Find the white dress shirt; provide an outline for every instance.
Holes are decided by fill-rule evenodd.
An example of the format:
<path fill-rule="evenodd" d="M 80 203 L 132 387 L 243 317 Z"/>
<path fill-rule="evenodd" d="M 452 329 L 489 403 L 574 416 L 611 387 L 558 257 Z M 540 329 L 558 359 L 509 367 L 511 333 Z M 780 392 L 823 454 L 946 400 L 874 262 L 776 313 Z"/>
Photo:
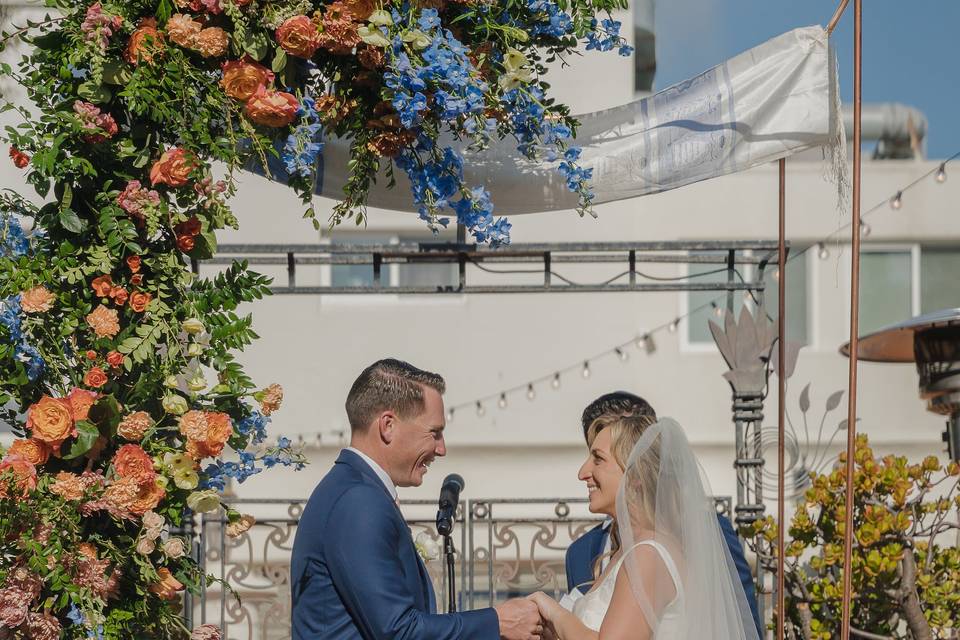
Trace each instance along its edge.
<path fill-rule="evenodd" d="M 368 456 L 359 450 L 353 447 L 347 447 L 345 450 L 353 453 L 360 457 L 374 472 L 385 486 L 395 502 L 399 499 L 397 489 L 389 476 L 380 465 Z"/>

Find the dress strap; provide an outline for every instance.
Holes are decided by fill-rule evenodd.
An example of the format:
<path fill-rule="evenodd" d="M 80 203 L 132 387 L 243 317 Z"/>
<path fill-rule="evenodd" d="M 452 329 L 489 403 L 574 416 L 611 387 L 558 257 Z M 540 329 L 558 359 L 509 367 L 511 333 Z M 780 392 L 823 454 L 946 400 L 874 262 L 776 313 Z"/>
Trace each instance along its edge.
<path fill-rule="evenodd" d="M 656 540 L 649 539 L 637 542 L 625 553 L 621 557 L 620 562 L 622 563 L 625 559 L 627 554 L 642 545 L 651 546 L 657 551 L 664 563 L 674 583 L 677 594 L 677 598 L 681 597 L 683 590 L 682 582 L 680 579 L 679 571 L 671 555 L 665 546 Z"/>

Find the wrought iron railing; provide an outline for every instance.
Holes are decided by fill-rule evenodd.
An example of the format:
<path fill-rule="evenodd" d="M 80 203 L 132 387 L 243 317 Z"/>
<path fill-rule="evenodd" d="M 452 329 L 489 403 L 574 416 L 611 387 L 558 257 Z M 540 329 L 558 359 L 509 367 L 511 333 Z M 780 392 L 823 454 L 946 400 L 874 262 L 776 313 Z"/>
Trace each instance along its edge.
<path fill-rule="evenodd" d="M 480 608 L 539 590 L 559 598 L 566 590 L 564 554 L 571 543 L 603 520 L 587 510 L 587 499 L 578 498 L 534 499 L 477 499 L 461 502 L 454 534 L 457 551 L 456 601 L 460 610 Z M 206 571 L 218 580 L 204 589 L 192 612 L 196 621 L 220 624 L 226 640 L 285 640 L 290 638 L 290 598 L 289 561 L 295 534 L 305 500 L 281 499 L 230 500 L 232 507 L 257 517 L 257 524 L 238 538 L 226 537 L 224 518 L 204 516 L 200 523 L 198 553 Z M 402 501 L 402 508 L 414 538 L 424 532 L 437 541 L 434 525 L 436 501 Z M 426 563 L 436 591 L 438 608 L 446 609 L 448 585 L 441 557 Z M 731 499 L 715 498 L 718 511 L 730 516 Z"/>

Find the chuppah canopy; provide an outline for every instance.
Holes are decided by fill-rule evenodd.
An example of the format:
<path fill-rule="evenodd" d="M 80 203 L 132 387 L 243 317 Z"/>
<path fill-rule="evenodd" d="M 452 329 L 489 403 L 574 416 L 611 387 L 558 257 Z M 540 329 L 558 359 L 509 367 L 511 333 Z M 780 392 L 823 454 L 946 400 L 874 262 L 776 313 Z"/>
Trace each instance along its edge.
<path fill-rule="evenodd" d="M 835 69 L 829 51 L 827 32 L 820 25 L 791 30 L 685 81 L 650 96 L 618 107 L 578 116 L 581 123 L 573 144 L 582 148 L 581 166 L 592 170 L 591 186 L 598 204 L 661 192 L 710 178 L 741 171 L 817 147 L 831 148 L 834 168 L 841 172 L 844 140 Z M 483 150 L 471 150 L 453 140 L 440 140 L 463 152 L 466 183 L 486 186 L 500 215 L 575 209 L 577 200 L 552 162 L 533 162 L 517 151 L 514 138 L 506 138 Z M 328 139 L 318 162 L 316 194 L 338 199 L 349 175 L 350 139 Z M 385 178 L 370 190 L 369 206 L 400 211 L 416 211 L 405 175 L 397 171 L 398 188 L 388 189 Z M 273 181 L 287 181 L 282 161 L 271 157 L 268 163 Z M 252 171 L 265 174 L 258 160 Z"/>

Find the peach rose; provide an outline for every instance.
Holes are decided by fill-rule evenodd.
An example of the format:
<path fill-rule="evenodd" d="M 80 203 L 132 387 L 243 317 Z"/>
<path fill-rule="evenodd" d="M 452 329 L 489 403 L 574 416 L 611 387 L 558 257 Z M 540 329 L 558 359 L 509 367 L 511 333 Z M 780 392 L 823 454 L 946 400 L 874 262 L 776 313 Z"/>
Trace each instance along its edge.
<path fill-rule="evenodd" d="M 113 288 L 112 279 L 110 275 L 102 275 L 92 280 L 91 287 L 97 296 L 103 298 L 109 296 Z"/>
<path fill-rule="evenodd" d="M 238 60 L 229 61 L 223 64 L 222 69 L 223 75 L 221 84 L 226 94 L 231 98 L 242 101 L 246 101 L 254 95 L 261 88 L 265 89 L 272 85 L 274 78 L 273 72 L 248 57 Z"/>
<path fill-rule="evenodd" d="M 45 442 L 32 438 L 27 439 L 18 439 L 13 442 L 8 450 L 8 455 L 18 455 L 36 466 L 46 463 L 49 458 L 50 452 L 50 448 Z"/>
<path fill-rule="evenodd" d="M 186 546 L 181 538 L 174 537 L 166 540 L 162 545 L 162 549 L 163 553 L 171 558 L 180 558 L 186 554 Z"/>
<path fill-rule="evenodd" d="M 283 388 L 278 384 L 274 383 L 264 389 L 260 400 L 261 412 L 266 416 L 270 416 L 275 411 L 279 409 L 281 405 L 283 397 Z"/>
<path fill-rule="evenodd" d="M 286 92 L 267 90 L 261 88 L 247 101 L 245 111 L 248 117 L 256 124 L 272 127 L 285 127 L 295 120 L 299 104 L 294 96 Z"/>
<path fill-rule="evenodd" d="M 244 514 L 235 522 L 228 523 L 226 527 L 226 535 L 229 537 L 234 538 L 238 537 L 250 529 L 256 522 L 255 516 Z"/>
<path fill-rule="evenodd" d="M 136 546 L 136 550 L 138 554 L 145 555 L 149 555 L 155 551 L 156 545 L 155 541 L 153 539 L 145 538 L 140 538 L 137 542 Z"/>
<path fill-rule="evenodd" d="M 209 429 L 207 419 L 207 414 L 198 410 L 190 410 L 183 414 L 179 420 L 179 429 L 181 434 L 193 441 L 205 441 Z"/>
<path fill-rule="evenodd" d="M 202 26 L 200 22 L 193 20 L 191 16 L 183 14 L 175 14 L 169 18 L 166 27 L 166 32 L 169 39 L 176 44 L 185 48 L 191 48 L 195 37 L 200 33 Z"/>
<path fill-rule="evenodd" d="M 202 57 L 219 57 L 224 55 L 227 51 L 229 44 L 229 39 L 227 34 L 222 28 L 216 27 L 210 27 L 201 30 L 199 34 L 194 38 L 193 47 Z"/>
<path fill-rule="evenodd" d="M 79 388 L 73 388 L 66 398 L 70 406 L 74 421 L 87 420 L 90 407 L 95 403 L 99 396 L 96 392 L 91 391 Z"/>
<path fill-rule="evenodd" d="M 163 50 L 163 34 L 158 31 L 156 20 L 152 18 L 145 18 L 140 23 L 138 27 L 131 35 L 124 54 L 124 59 L 128 62 L 135 65 L 141 62 L 152 63 L 155 54 Z"/>
<path fill-rule="evenodd" d="M 55 296 L 43 286 L 37 286 L 26 291 L 21 294 L 21 309 L 26 313 L 40 313 L 48 311 L 52 308 L 55 300 Z"/>
<path fill-rule="evenodd" d="M 220 629 L 216 625 L 208 624 L 203 624 L 193 629 L 189 640 L 222 640 L 222 635 Z"/>
<path fill-rule="evenodd" d="M 176 243 L 179 250 L 185 253 L 188 253 L 194 249 L 195 245 L 195 240 L 193 236 L 181 235 L 183 236 L 177 236 Z"/>
<path fill-rule="evenodd" d="M 145 311 L 152 298 L 151 294 L 140 291 L 135 291 L 130 297 L 129 303 L 131 308 L 136 312 L 141 313 Z"/>
<path fill-rule="evenodd" d="M 128 267 L 132 273 L 138 273 L 140 270 L 142 261 L 140 255 L 131 255 L 126 258 L 126 263 Z"/>
<path fill-rule="evenodd" d="M 94 331 L 97 337 L 104 337 L 113 338 L 119 331 L 118 314 L 116 310 L 110 309 L 101 304 L 85 318 L 88 324 Z"/>
<path fill-rule="evenodd" d="M 217 412 L 209 412 L 206 417 L 208 428 L 204 444 L 211 456 L 216 456 L 220 454 L 233 432 L 232 423 L 228 414 Z"/>
<path fill-rule="evenodd" d="M 319 47 L 319 33 L 317 27 L 307 15 L 298 15 L 285 20 L 276 31 L 276 38 L 280 45 L 289 55 L 310 59 Z"/>
<path fill-rule="evenodd" d="M 117 286 L 112 288 L 109 295 L 112 300 L 119 306 L 121 306 L 126 303 L 129 295 L 126 289 L 122 287 Z"/>
<path fill-rule="evenodd" d="M 140 515 L 157 507 L 165 495 L 165 489 L 155 482 L 144 485 L 141 487 L 133 504 L 130 509 L 132 514 Z"/>
<path fill-rule="evenodd" d="M 68 401 L 44 395 L 38 402 L 30 406 L 27 413 L 26 427 L 31 433 L 33 438 L 47 443 L 55 453 L 59 453 L 59 446 L 68 438 L 77 434 L 72 413 L 72 409 Z"/>
<path fill-rule="evenodd" d="M 189 151 L 178 147 L 175 147 L 164 152 L 161 156 L 152 166 L 150 172 L 150 180 L 153 185 L 165 184 L 171 187 L 179 187 L 188 184 L 190 174 L 199 166 L 195 155 Z"/>
<path fill-rule="evenodd" d="M 119 477 L 126 479 L 131 479 L 140 485 L 153 484 L 156 478 L 156 472 L 153 466 L 153 459 L 137 444 L 127 444 L 120 447 L 114 457 L 112 463 Z"/>
<path fill-rule="evenodd" d="M 101 387 L 107 383 L 108 379 L 104 371 L 99 367 L 93 367 L 85 374 L 83 382 L 86 386 L 97 388 Z"/>
<path fill-rule="evenodd" d="M 22 456 L 16 455 L 8 455 L 0 461 L 0 475 L 11 473 L 17 489 L 21 492 L 21 497 L 26 497 L 28 493 L 36 488 L 37 480 L 36 467 Z M 6 493 L 7 489 L 7 482 L 0 483 L 0 497 L 7 497 Z"/>
<path fill-rule="evenodd" d="M 158 570 L 159 581 L 149 586 L 148 590 L 164 600 L 175 600 L 178 596 L 179 592 L 184 589 L 184 585 L 177 580 L 172 574 L 168 568 L 164 567 Z"/>
<path fill-rule="evenodd" d="M 142 284 L 143 278 L 143 274 L 139 273 L 135 274 L 131 277 L 131 284 L 138 286 Z"/>
<path fill-rule="evenodd" d="M 140 441 L 153 424 L 153 420 L 147 412 L 139 411 L 128 415 L 123 418 L 118 426 L 118 434 L 125 439 L 133 441 Z"/>
<path fill-rule="evenodd" d="M 107 363 L 112 367 L 119 367 L 123 364 L 124 358 L 123 354 L 116 351 L 109 351 L 106 357 Z"/>

